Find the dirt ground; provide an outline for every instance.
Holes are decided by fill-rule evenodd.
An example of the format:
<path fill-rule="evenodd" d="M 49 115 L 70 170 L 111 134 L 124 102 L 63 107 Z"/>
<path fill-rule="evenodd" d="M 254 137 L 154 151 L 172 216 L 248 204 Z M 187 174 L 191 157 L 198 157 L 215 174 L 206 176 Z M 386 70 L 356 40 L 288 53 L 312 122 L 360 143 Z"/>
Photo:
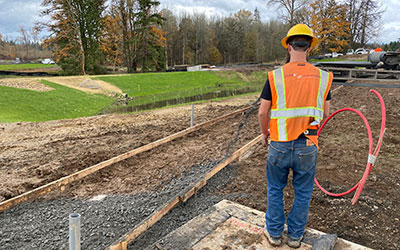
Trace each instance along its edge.
<path fill-rule="evenodd" d="M 174 108 L 126 115 L 108 115 L 85 118 L 37 123 L 24 123 L 0 124 L 0 202 L 64 176 L 184 129 L 190 124 L 190 106 Z M 387 110 L 387 127 L 380 155 L 375 167 L 372 171 L 359 201 L 355 206 L 351 206 L 352 195 L 338 198 L 329 197 L 316 188 L 311 203 L 308 226 L 329 233 L 336 233 L 340 237 L 377 249 L 400 249 L 400 194 L 400 149 L 400 109 L 398 105 L 400 97 L 400 89 L 374 88 L 381 93 L 385 101 Z M 78 196 L 89 197 L 100 194 L 131 193 L 155 189 L 172 178 L 178 177 L 189 166 L 206 161 L 221 159 L 230 140 L 243 116 L 236 117 L 199 131 L 190 135 L 113 165 L 72 185 L 65 194 L 53 193 L 47 197 L 56 198 L 62 196 Z M 317 176 L 322 186 L 332 192 L 342 192 L 352 187 L 362 176 L 368 156 L 368 143 L 366 129 L 359 117 L 350 113 L 341 113 L 326 126 L 320 139 L 321 147 L 318 162 Z M 266 192 L 265 165 L 268 149 L 261 144 L 252 149 L 253 153 L 246 159 L 239 163 L 240 168 L 232 182 L 219 192 L 224 193 L 243 193 L 247 194 L 233 201 L 262 211 L 266 210 Z M 375 144 L 379 133 L 381 117 L 378 99 L 366 88 L 344 86 L 332 94 L 332 111 L 346 107 L 359 109 L 366 117 L 370 123 Z M 199 123 L 234 111 L 254 101 L 258 96 L 250 96 L 229 100 L 196 105 L 195 122 Z M 255 111 L 241 134 L 234 150 L 258 135 L 258 125 Z M 290 183 L 285 191 L 285 210 L 289 211 L 293 193 Z"/>

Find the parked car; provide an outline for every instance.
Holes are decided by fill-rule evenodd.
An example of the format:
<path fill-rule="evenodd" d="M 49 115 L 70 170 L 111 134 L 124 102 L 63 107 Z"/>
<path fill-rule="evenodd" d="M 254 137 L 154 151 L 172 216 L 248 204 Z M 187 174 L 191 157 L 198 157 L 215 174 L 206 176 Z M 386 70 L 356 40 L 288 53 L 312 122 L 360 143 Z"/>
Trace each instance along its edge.
<path fill-rule="evenodd" d="M 342 53 L 332 52 L 332 57 L 335 58 L 340 56 L 344 56 L 343 55 Z"/>
<path fill-rule="evenodd" d="M 40 62 L 43 64 L 54 64 L 56 63 L 52 60 L 48 58 L 45 59 Z"/>
<path fill-rule="evenodd" d="M 367 50 L 364 48 L 359 48 L 355 50 L 355 54 L 368 54 L 368 50 Z"/>
<path fill-rule="evenodd" d="M 355 53 L 354 49 L 348 49 L 346 53 L 346 55 L 351 55 L 355 54 Z"/>

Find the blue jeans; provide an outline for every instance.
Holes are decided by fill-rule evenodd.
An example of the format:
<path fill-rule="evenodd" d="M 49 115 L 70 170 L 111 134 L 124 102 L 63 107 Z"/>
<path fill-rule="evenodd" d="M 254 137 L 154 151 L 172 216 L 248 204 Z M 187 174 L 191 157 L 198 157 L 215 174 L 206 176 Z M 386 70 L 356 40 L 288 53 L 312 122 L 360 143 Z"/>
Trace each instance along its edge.
<path fill-rule="evenodd" d="M 283 202 L 283 190 L 287 183 L 290 168 L 293 172 L 293 183 L 295 197 L 291 210 L 287 218 L 288 231 L 289 237 L 296 240 L 303 236 L 307 220 L 310 201 L 313 188 L 317 158 L 317 147 L 314 145 L 310 146 L 306 146 L 306 138 L 300 138 L 296 140 L 287 142 L 276 142 L 272 141 L 270 144 L 268 157 L 266 174 L 268 183 L 266 221 L 266 227 L 271 236 L 279 237 L 284 230 L 285 218 Z"/>

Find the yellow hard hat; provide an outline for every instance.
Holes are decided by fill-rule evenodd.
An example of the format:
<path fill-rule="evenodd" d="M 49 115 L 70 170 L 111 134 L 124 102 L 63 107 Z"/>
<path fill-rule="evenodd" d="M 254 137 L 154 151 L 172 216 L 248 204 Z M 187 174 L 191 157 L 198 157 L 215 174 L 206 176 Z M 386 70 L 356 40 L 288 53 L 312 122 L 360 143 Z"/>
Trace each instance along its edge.
<path fill-rule="evenodd" d="M 287 41 L 290 37 L 297 35 L 304 35 L 312 37 L 311 47 L 315 47 L 318 41 L 318 40 L 313 34 L 312 30 L 305 24 L 298 24 L 294 26 L 288 31 L 288 32 L 287 36 L 281 40 L 281 43 L 284 48 L 288 48 Z"/>

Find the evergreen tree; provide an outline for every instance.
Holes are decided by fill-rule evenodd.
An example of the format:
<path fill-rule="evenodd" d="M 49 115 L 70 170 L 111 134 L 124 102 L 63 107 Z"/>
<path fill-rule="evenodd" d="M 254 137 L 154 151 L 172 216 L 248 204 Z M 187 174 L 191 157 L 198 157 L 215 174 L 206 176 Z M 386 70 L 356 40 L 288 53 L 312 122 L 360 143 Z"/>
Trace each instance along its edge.
<path fill-rule="evenodd" d="M 154 60 L 154 56 L 153 53 L 160 55 L 164 53 L 163 47 L 166 45 L 159 42 L 165 40 L 163 33 L 160 29 L 163 23 L 163 18 L 160 14 L 155 11 L 155 8 L 160 5 L 160 1 L 144 0 L 138 0 L 138 12 L 135 14 L 137 26 L 137 35 L 141 42 L 139 45 L 140 47 L 140 57 L 142 72 L 145 72 L 149 70 L 149 67 Z"/>
<path fill-rule="evenodd" d="M 44 0 L 41 5 L 46 8 L 42 11 L 42 15 L 50 16 L 52 21 L 40 24 L 47 27 L 52 34 L 45 42 L 49 46 L 55 48 L 54 57 L 66 74 L 74 74 L 99 73 L 103 72 L 102 66 L 104 59 L 100 46 L 100 38 L 103 22 L 102 14 L 105 8 L 104 4 L 105 0 Z"/>

